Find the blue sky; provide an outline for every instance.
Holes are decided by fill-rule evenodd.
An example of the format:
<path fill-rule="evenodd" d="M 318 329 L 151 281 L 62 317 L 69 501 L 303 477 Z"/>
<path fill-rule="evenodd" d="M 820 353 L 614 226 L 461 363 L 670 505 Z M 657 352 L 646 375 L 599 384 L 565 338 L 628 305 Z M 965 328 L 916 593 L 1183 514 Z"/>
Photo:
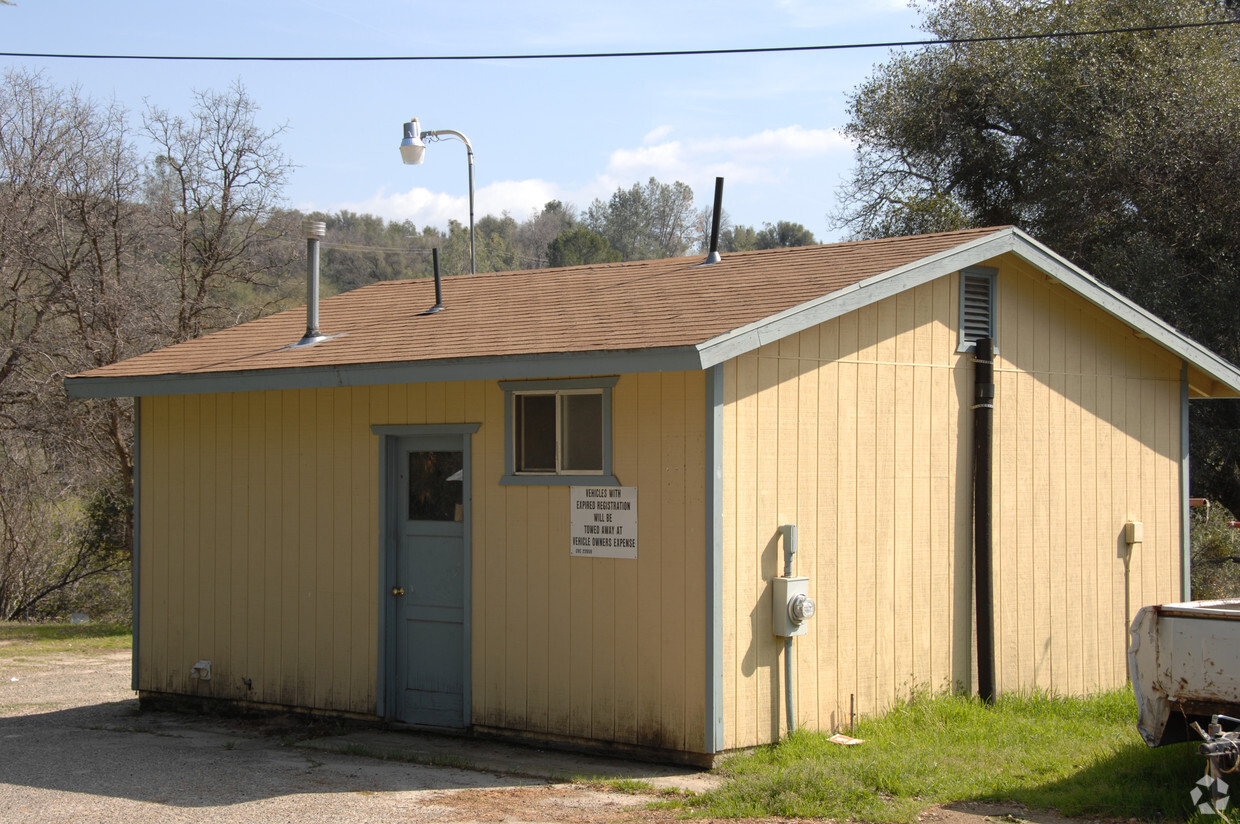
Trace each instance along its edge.
<path fill-rule="evenodd" d="M 116 99 L 137 117 L 147 100 L 173 112 L 188 112 L 194 88 L 223 90 L 239 79 L 260 106 L 263 126 L 288 125 L 279 142 L 295 168 L 285 194 L 289 205 L 305 210 L 353 210 L 443 227 L 449 218 L 468 219 L 465 147 L 452 140 L 429 145 L 424 166 L 402 166 L 398 150 L 402 123 L 415 115 L 424 129 L 451 128 L 468 135 L 476 153 L 477 212 L 525 218 L 553 198 L 586 209 L 592 200 L 651 177 L 690 184 L 701 207 L 710 205 L 716 175 L 725 177 L 724 208 L 733 223 L 755 226 L 784 219 L 802 223 L 824 241 L 837 238 L 827 227 L 838 187 L 853 164 L 852 146 L 837 132 L 846 119 L 847 95 L 889 52 L 882 49 L 777 54 L 534 61 L 307 63 L 102 61 L 1 58 L 6 68 L 28 68 L 100 100 Z M 17 6 L 0 6 L 0 52 L 319 56 L 507 54 L 748 48 L 920 39 L 917 14 L 901 0 L 807 0 L 619 3 L 424 0 L 396 3 L 367 0 L 185 3 L 136 1 L 18 0 Z"/>

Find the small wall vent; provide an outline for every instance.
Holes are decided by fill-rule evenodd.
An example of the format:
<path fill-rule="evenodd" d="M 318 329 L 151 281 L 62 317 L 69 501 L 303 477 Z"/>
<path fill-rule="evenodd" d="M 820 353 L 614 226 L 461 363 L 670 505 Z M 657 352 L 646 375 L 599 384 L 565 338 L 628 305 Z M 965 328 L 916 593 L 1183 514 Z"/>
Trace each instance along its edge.
<path fill-rule="evenodd" d="M 982 267 L 972 267 L 960 271 L 960 308 L 959 341 L 958 351 L 972 351 L 978 339 L 987 337 L 996 339 L 995 318 L 995 293 L 994 285 L 998 270 Z"/>

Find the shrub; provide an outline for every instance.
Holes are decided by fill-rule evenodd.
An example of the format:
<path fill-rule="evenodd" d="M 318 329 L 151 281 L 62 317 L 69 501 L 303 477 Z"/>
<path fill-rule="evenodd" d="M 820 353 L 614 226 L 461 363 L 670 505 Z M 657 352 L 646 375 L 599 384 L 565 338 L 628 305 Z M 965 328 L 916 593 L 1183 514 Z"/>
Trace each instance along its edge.
<path fill-rule="evenodd" d="M 1221 505 L 1207 503 L 1206 507 L 1192 507 L 1190 518 L 1191 530 L 1191 591 L 1193 600 L 1210 600 L 1240 597 L 1240 529 L 1231 525 L 1237 522 L 1234 515 Z"/>

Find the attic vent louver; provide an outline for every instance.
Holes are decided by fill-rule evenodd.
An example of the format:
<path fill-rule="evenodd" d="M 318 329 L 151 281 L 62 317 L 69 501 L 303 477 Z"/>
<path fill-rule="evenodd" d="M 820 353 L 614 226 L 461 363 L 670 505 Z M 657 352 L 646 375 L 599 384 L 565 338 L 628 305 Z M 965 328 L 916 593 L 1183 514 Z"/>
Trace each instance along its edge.
<path fill-rule="evenodd" d="M 973 349 L 978 339 L 986 337 L 995 338 L 994 309 L 994 286 L 997 270 L 980 267 L 972 267 L 960 271 L 960 335 L 958 351 L 968 351 Z"/>

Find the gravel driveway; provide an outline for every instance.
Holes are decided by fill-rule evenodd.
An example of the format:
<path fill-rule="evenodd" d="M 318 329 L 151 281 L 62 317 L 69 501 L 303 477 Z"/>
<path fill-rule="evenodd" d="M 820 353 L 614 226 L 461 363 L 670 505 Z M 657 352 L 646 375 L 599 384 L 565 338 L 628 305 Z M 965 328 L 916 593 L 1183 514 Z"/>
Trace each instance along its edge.
<path fill-rule="evenodd" d="M 672 821 L 670 814 L 644 809 L 651 797 L 558 783 L 545 777 L 566 774 L 632 775 L 658 783 L 701 788 L 710 777 L 684 770 L 549 753 L 525 748 L 375 730 L 354 730 L 342 735 L 306 735 L 306 724 L 294 718 L 256 723 L 140 711 L 131 690 L 129 652 L 23 657 L 18 646 L 0 647 L 0 822 L 234 822 L 252 824 L 267 822 L 474 821 L 549 822 Z M 410 763 L 444 756 L 494 771 Z"/>
<path fill-rule="evenodd" d="M 714 777 L 697 771 L 422 734 L 308 724 L 292 717 L 245 721 L 140 711 L 130 684 L 129 652 L 25 656 L 18 644 L 0 641 L 0 822 L 156 824 L 162 822 L 245 824 L 344 822 L 507 822 L 511 824 L 635 822 L 665 824 L 678 820 L 672 812 L 646 808 L 653 795 L 621 793 L 594 785 L 560 783 L 565 775 L 640 778 L 657 788 L 674 787 L 700 791 L 714 784 Z M 968 803 L 938 806 L 924 811 L 918 820 L 932 824 L 1085 824 L 1008 805 Z M 470 769 L 428 765 L 433 761 L 471 765 Z"/>

